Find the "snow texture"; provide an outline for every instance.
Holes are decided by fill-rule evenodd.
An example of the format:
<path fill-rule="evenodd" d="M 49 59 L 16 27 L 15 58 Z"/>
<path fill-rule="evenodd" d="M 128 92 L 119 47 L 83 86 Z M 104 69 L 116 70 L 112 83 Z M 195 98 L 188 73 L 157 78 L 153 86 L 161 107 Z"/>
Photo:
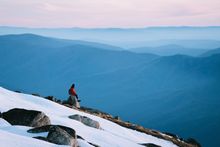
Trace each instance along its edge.
<path fill-rule="evenodd" d="M 76 132 L 76 134 L 80 136 L 86 140 L 77 139 L 80 147 L 89 147 L 91 146 L 88 142 L 98 145 L 102 147 L 138 147 L 143 143 L 151 143 L 165 147 L 177 147 L 173 143 L 168 141 L 164 140 L 139 132 L 119 126 L 119 125 L 112 122 L 99 117 L 82 112 L 69 108 L 48 100 L 43 98 L 31 95 L 13 92 L 0 87 L 0 111 L 3 112 L 7 111 L 13 108 L 22 108 L 32 110 L 36 110 L 44 112 L 50 119 L 52 124 L 61 125 L 73 128 Z M 6 121 L 0 118 L 0 146 L 14 147 L 14 146 L 18 147 L 22 146 L 23 147 L 29 146 L 36 147 L 45 146 L 43 147 L 52 146 L 59 146 L 47 142 L 32 138 L 32 137 L 37 136 L 47 136 L 47 133 L 38 133 L 40 134 L 27 133 L 27 130 L 31 127 L 17 126 L 12 126 Z M 76 114 L 88 117 L 99 122 L 102 129 L 96 129 L 85 125 L 80 122 L 68 118 L 68 116 Z"/>

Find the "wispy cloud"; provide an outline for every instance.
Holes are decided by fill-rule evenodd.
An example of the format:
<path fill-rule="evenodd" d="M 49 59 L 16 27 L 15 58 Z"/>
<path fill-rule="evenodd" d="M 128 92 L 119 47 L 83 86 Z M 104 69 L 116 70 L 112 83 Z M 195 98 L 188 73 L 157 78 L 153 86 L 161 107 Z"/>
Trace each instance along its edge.
<path fill-rule="evenodd" d="M 75 27 L 73 26 L 82 27 L 140 27 L 156 25 L 220 25 L 220 0 L 153 0 L 96 0 L 46 0 L 0 0 L 0 25 L 34 26 L 35 27 Z"/>

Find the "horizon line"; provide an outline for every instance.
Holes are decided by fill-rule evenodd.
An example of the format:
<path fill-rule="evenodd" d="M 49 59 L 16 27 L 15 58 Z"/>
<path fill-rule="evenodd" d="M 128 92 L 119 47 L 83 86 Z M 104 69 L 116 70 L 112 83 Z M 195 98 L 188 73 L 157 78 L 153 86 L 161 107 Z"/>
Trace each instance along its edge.
<path fill-rule="evenodd" d="M 123 30 L 130 29 L 142 29 L 159 28 L 216 28 L 220 27 L 220 25 L 211 25 L 203 26 L 185 25 L 181 25 L 177 26 L 179 25 L 174 26 L 170 25 L 169 27 L 169 25 L 165 26 L 154 26 L 138 27 L 73 27 L 75 26 L 71 27 L 37 27 L 21 26 L 5 25 L 0 25 L 1 28 L 10 28 L 27 29 L 101 29 L 99 30 L 104 29 L 119 29 Z"/>

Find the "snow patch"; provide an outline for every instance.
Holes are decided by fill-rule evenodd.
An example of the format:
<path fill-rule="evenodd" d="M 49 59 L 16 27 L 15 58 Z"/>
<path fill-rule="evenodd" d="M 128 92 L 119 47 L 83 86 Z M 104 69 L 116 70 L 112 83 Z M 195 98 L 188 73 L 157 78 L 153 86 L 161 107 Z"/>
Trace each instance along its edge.
<path fill-rule="evenodd" d="M 0 87 L 0 111 L 3 112 L 7 111 L 13 108 L 22 108 L 32 110 L 36 110 L 44 112 L 50 119 L 52 124 L 57 125 L 61 125 L 66 126 L 72 128 L 76 131 L 76 134 L 84 138 L 85 140 L 77 139 L 81 147 L 89 147 L 91 146 L 88 142 L 101 146 L 106 147 L 140 147 L 142 143 L 152 143 L 160 146 L 167 147 L 177 147 L 173 143 L 165 140 L 154 137 L 150 135 L 133 130 L 125 128 L 117 124 L 99 117 L 75 110 L 61 105 L 43 98 L 31 95 L 13 92 Z M 26 133 L 29 127 L 19 126 L 8 126 L 8 124 L 2 120 L 0 120 L 0 124 L 6 125 L 4 128 L 0 127 L 0 146 L 3 146 L 7 144 L 8 147 L 21 146 L 57 146 L 47 142 L 32 138 L 30 137 L 39 136 L 45 136 L 48 134 L 42 134 Z M 96 129 L 85 125 L 75 120 L 69 119 L 68 116 L 72 115 L 77 114 L 88 117 L 99 122 L 102 129 Z"/>

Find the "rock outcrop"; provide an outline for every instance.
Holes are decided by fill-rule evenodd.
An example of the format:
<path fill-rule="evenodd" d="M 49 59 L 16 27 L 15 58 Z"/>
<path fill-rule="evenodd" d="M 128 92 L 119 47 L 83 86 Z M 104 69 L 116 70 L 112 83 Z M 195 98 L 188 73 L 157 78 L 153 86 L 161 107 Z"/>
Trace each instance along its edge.
<path fill-rule="evenodd" d="M 66 106 L 71 108 L 78 109 L 80 108 L 80 104 L 76 97 L 74 96 L 69 96 L 69 98 L 68 98 L 66 102 L 66 100 L 61 103 Z"/>
<path fill-rule="evenodd" d="M 76 138 L 76 133 L 74 129 L 64 126 L 58 125 L 45 125 L 45 126 L 33 128 L 28 130 L 27 132 L 30 133 L 36 133 L 49 132 L 50 131 L 52 127 L 58 127 L 64 130 L 68 133 L 74 138 Z"/>
<path fill-rule="evenodd" d="M 73 119 L 78 121 L 90 127 L 97 128 L 95 129 L 100 129 L 100 125 L 99 122 L 96 121 L 92 119 L 85 116 L 83 116 L 76 114 L 77 115 L 72 115 L 68 117 L 71 119 Z"/>
<path fill-rule="evenodd" d="M 50 120 L 48 116 L 47 116 L 42 112 L 33 110 L 29 110 L 16 108 L 3 113 L 2 114 L 3 119 L 4 119 L 12 125 L 20 125 L 34 127 L 38 127 L 46 125 L 50 125 Z"/>
<path fill-rule="evenodd" d="M 3 113 L 0 112 L 0 119 L 2 116 L 2 123 L 7 125 L 7 121 L 8 122 L 13 125 L 20 125 L 36 127 L 27 131 L 30 133 L 35 133 L 48 132 L 47 137 L 40 136 L 34 137 L 34 138 L 50 142 L 55 144 L 64 145 L 69 145 L 75 147 L 77 146 L 77 139 L 75 130 L 71 128 L 65 126 L 55 125 L 50 125 L 50 119 L 43 112 L 32 110 L 28 110 L 16 108 Z M 118 116 L 114 117 L 107 113 L 95 109 L 84 107 L 76 108 L 67 103 L 60 103 L 61 101 L 54 98 L 51 96 L 46 98 L 47 99 L 61 104 L 71 108 L 77 109 L 79 111 L 83 112 L 100 117 L 118 124 L 118 125 L 144 133 L 148 134 L 161 139 L 169 141 L 181 147 L 199 147 L 201 146 L 196 140 L 191 138 L 186 140 L 183 139 L 174 134 L 168 133 L 161 133 L 161 132 L 145 128 L 144 127 L 121 120 Z M 76 114 L 68 117 L 75 120 L 76 120 L 86 125 L 97 129 L 101 129 L 99 122 L 87 117 Z M 158 145 L 150 143 L 144 143 L 140 145 L 151 147 L 159 147 Z M 90 144 L 98 147 L 98 145 L 88 142 Z M 80 135 L 78 138 L 84 140 Z"/>
<path fill-rule="evenodd" d="M 72 147 L 77 147 L 77 139 L 75 130 L 74 130 L 71 128 L 65 126 L 57 125 L 47 125 L 45 126 L 39 127 L 31 129 L 30 129 L 26 132 L 33 133 L 37 133 L 48 132 L 48 134 L 46 138 L 41 136 L 34 137 L 34 138 L 50 142 L 55 144 L 64 145 L 70 145 Z"/>
<path fill-rule="evenodd" d="M 175 144 L 180 147 L 200 147 L 199 143 L 195 144 L 197 143 L 188 142 L 175 137 L 173 137 L 177 135 L 168 135 L 164 133 L 164 134 L 158 131 L 145 128 L 139 125 L 133 124 L 129 122 L 126 122 L 122 120 L 114 118 L 112 115 L 105 113 L 100 112 L 102 111 L 97 111 L 96 109 L 88 108 L 84 107 L 86 108 L 81 108 L 77 110 L 88 113 L 94 115 L 98 116 L 105 119 L 113 122 L 116 123 L 121 126 L 127 128 L 150 135 L 151 135 L 158 138 L 169 141 Z"/>
<path fill-rule="evenodd" d="M 47 139 L 49 142 L 61 145 L 70 145 L 72 147 L 77 147 L 76 138 L 75 138 L 69 134 L 69 133 L 57 126 L 52 126 L 49 131 L 47 138 Z"/>

